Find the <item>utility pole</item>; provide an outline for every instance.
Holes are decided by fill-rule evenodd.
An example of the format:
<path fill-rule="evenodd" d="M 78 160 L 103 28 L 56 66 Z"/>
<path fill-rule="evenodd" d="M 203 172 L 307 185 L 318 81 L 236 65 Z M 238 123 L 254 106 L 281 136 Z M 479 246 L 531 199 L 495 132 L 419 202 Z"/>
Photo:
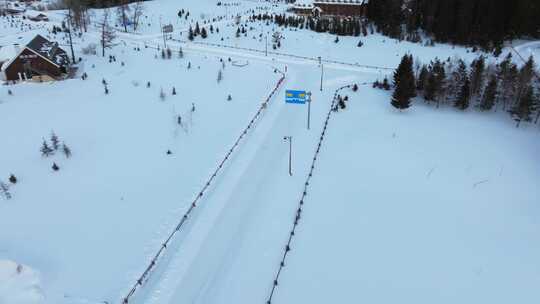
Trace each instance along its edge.
<path fill-rule="evenodd" d="M 307 103 L 308 101 L 308 110 L 307 125 L 307 129 L 310 130 L 310 115 L 311 109 L 310 111 L 311 105 L 311 99 L 312 93 L 310 92 L 307 93 L 308 98 Z"/>
<path fill-rule="evenodd" d="M 289 175 L 292 176 L 292 136 L 284 136 L 284 141 L 287 142 L 288 140 L 289 144 Z"/>
<path fill-rule="evenodd" d="M 162 33 L 164 44 L 164 48 L 165 50 L 167 46 L 166 45 L 166 39 L 164 30 L 162 24 L 162 17 L 160 14 L 160 29 Z"/>
<path fill-rule="evenodd" d="M 320 90 L 322 93 L 323 89 L 323 83 L 324 67 L 322 63 L 321 64 L 321 73 L 320 86 Z"/>

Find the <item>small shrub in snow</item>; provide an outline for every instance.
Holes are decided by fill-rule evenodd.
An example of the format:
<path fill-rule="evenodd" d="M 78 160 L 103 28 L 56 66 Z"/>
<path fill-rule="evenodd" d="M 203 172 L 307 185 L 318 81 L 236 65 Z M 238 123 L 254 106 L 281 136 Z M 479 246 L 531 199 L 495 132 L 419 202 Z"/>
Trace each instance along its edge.
<path fill-rule="evenodd" d="M 164 101 L 166 97 L 165 93 L 162 87 L 160 90 L 160 92 L 159 97 L 161 101 Z"/>
<path fill-rule="evenodd" d="M 390 85 L 388 79 L 385 77 L 382 84 L 382 88 L 385 90 L 390 90 Z"/>
<path fill-rule="evenodd" d="M 232 100 L 232 96 L 229 94 L 227 98 L 227 101 L 231 101 Z"/>
<path fill-rule="evenodd" d="M 52 131 L 50 140 L 51 138 L 52 150 L 53 148 L 56 152 L 58 150 L 60 146 L 59 143 L 59 139 L 57 135 Z"/>
<path fill-rule="evenodd" d="M 217 78 L 217 82 L 220 83 L 223 78 L 222 71 L 223 70 L 219 70 L 218 73 Z"/>
<path fill-rule="evenodd" d="M 72 154 L 71 150 L 64 142 L 62 146 L 62 151 L 66 158 L 70 158 Z"/>
<path fill-rule="evenodd" d="M 0 182 L 0 195 L 1 195 L 5 198 L 3 199 L 10 200 L 12 198 L 11 193 L 9 191 L 9 186 L 3 182 L 1 180 Z"/>
<path fill-rule="evenodd" d="M 13 93 L 9 88 L 7 92 L 9 96 L 10 94 L 10 96 L 14 94 Z"/>
<path fill-rule="evenodd" d="M 151 86 L 151 84 L 149 80 L 146 85 L 147 88 L 150 88 Z"/>
<path fill-rule="evenodd" d="M 109 94 L 109 91 L 106 85 L 104 88 L 104 92 L 106 95 Z"/>
<path fill-rule="evenodd" d="M 13 184 L 16 184 L 18 180 L 17 179 L 14 174 L 11 174 L 9 178 L 9 182 Z"/>
<path fill-rule="evenodd" d="M 346 106 L 344 98 L 339 97 L 338 104 L 339 108 L 341 109 L 345 109 L 346 107 Z"/>
<path fill-rule="evenodd" d="M 47 157 L 54 155 L 54 150 L 49 147 L 48 143 L 44 140 L 43 141 L 42 146 L 40 150 L 42 154 L 42 156 Z"/>
<path fill-rule="evenodd" d="M 172 89 L 172 95 L 176 95 L 176 91 L 174 86 Z"/>
<path fill-rule="evenodd" d="M 60 169 L 58 165 L 55 163 L 53 163 L 52 167 L 53 171 L 58 171 Z"/>
<path fill-rule="evenodd" d="M 352 88 L 353 92 L 357 92 L 358 90 L 358 85 L 356 84 L 354 84 Z"/>

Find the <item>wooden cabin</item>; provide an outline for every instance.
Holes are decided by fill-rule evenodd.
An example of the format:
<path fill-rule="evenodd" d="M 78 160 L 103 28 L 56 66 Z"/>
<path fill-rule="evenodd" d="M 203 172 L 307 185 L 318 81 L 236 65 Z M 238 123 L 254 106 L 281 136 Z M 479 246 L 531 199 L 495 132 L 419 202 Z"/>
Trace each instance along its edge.
<path fill-rule="evenodd" d="M 4 63 L 1 68 L 6 80 L 11 81 L 37 79 L 59 79 L 64 77 L 67 73 L 70 64 L 68 54 L 58 46 L 58 43 L 49 41 L 39 34 L 26 45 L 26 46 L 19 50 L 17 50 L 17 54 L 10 60 Z"/>

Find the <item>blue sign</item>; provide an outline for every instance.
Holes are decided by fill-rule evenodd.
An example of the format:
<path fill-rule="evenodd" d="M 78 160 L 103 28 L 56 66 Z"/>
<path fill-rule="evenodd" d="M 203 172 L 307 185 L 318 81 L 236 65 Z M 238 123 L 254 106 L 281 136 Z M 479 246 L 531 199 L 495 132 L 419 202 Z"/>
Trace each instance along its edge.
<path fill-rule="evenodd" d="M 293 90 L 286 90 L 285 97 L 285 99 L 286 103 L 299 104 L 305 104 L 307 95 L 305 91 Z"/>

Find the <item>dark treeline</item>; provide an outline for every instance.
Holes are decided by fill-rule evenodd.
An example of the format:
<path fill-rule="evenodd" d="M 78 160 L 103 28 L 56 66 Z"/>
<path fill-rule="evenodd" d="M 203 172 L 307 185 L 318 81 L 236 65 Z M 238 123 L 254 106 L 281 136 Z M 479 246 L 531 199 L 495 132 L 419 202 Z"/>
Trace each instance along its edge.
<path fill-rule="evenodd" d="M 121 5 L 130 4 L 128 3 L 138 2 L 142 0 L 86 0 L 85 1 L 87 7 L 92 8 L 104 8 L 115 7 Z M 143 0 L 141 1 L 143 2 L 148 0 Z"/>
<path fill-rule="evenodd" d="M 332 18 L 318 18 L 299 16 L 294 16 L 282 14 L 280 15 L 270 14 L 264 13 L 266 14 L 250 15 L 250 21 L 262 21 L 273 22 L 278 26 L 287 28 L 292 27 L 300 29 L 306 29 L 322 33 L 326 32 L 337 35 L 344 36 L 358 36 L 362 35 L 367 36 L 368 32 L 368 26 L 365 20 L 349 18 L 340 18 L 336 17 Z"/>
<path fill-rule="evenodd" d="M 452 106 L 463 111 L 471 108 L 475 108 L 481 111 L 504 111 L 509 113 L 516 122 L 518 127 L 523 122 L 540 123 L 540 86 L 538 77 L 535 73 L 535 63 L 532 57 L 520 68 L 513 62 L 510 54 L 498 64 L 488 64 L 484 56 L 480 56 L 468 66 L 463 60 L 456 58 L 443 61 L 436 59 L 427 64 L 414 63 L 411 55 L 404 56 L 401 63 L 393 75 L 394 93 L 392 97 L 392 105 L 401 110 L 408 108 L 411 104 L 411 99 L 416 96 L 422 97 L 429 104 L 435 105 L 437 108 L 443 105 Z M 389 90 L 390 86 L 387 81 L 383 83 L 376 82 L 373 86 Z"/>
<path fill-rule="evenodd" d="M 414 0 L 407 1 L 401 0 L 370 0 L 368 4 L 368 17 L 383 34 L 396 38 L 413 40 L 420 29 L 434 36 L 436 41 L 468 45 L 477 45 L 485 49 L 491 49 L 500 46 L 504 40 L 527 36 L 532 37 L 540 37 L 540 1 L 536 0 Z M 402 25 L 405 25 L 405 31 L 402 31 Z"/>

